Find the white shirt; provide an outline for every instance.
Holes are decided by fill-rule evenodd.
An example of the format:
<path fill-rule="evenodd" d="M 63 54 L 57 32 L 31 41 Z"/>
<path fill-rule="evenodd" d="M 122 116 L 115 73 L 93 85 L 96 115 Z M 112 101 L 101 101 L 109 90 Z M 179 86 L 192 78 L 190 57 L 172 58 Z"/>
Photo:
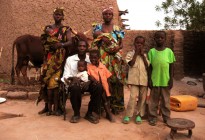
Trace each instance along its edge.
<path fill-rule="evenodd" d="M 83 72 L 78 72 L 76 76 L 76 77 L 80 78 L 83 82 L 88 82 L 88 75 L 87 71 L 81 71 Z"/>
<path fill-rule="evenodd" d="M 76 55 L 73 55 L 67 58 L 66 61 L 64 68 L 63 77 L 62 76 L 61 81 L 65 83 L 64 78 L 66 78 L 66 79 L 70 77 L 76 77 L 78 72 L 77 68 L 77 64 L 80 59 L 79 60 L 78 54 L 74 54 Z M 86 61 L 88 63 L 90 63 L 89 55 L 86 54 L 85 62 Z"/>

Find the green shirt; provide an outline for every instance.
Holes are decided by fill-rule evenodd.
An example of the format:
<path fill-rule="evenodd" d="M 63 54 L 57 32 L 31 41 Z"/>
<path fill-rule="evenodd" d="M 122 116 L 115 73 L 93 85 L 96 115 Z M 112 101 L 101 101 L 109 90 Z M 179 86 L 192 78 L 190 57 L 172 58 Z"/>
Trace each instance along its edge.
<path fill-rule="evenodd" d="M 164 50 L 160 51 L 159 51 L 154 48 L 152 48 L 148 53 L 148 58 L 152 66 L 151 79 L 154 87 L 155 86 L 160 86 L 164 87 L 168 86 L 168 84 L 170 77 L 169 68 L 170 64 L 174 62 L 175 61 L 175 57 L 173 51 L 169 48 L 165 48 Z"/>

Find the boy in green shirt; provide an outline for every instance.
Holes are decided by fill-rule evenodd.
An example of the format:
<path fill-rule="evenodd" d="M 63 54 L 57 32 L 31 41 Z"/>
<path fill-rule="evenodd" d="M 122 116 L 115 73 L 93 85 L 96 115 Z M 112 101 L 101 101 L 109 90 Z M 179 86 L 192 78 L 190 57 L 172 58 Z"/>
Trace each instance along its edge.
<path fill-rule="evenodd" d="M 149 111 L 149 116 L 148 120 L 150 125 L 156 125 L 157 119 L 157 114 L 159 102 L 160 102 L 160 108 L 164 122 L 165 124 L 170 117 L 170 89 L 172 88 L 173 84 L 173 64 L 175 61 L 175 57 L 173 51 L 169 48 L 165 47 L 166 36 L 166 32 L 162 31 L 157 31 L 154 36 L 154 38 L 156 43 L 156 47 L 151 49 L 148 53 L 148 58 L 150 62 L 150 66 L 149 71 L 150 69 L 149 82 L 149 88 L 151 89 L 150 98 L 148 105 Z"/>

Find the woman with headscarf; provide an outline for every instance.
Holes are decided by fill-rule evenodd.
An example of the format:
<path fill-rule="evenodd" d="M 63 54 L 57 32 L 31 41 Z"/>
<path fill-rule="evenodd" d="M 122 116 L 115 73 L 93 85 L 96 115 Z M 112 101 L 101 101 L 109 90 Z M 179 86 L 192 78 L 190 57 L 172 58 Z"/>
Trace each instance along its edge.
<path fill-rule="evenodd" d="M 113 9 L 114 8 L 110 7 L 105 9 L 102 12 L 102 16 L 104 21 L 102 24 L 98 23 L 95 23 L 91 26 L 93 26 L 93 34 L 94 40 L 92 44 L 93 49 L 94 48 L 98 48 L 100 51 L 101 57 L 101 61 L 108 69 L 112 74 L 112 77 L 110 83 L 112 84 L 110 85 L 112 93 L 111 100 L 111 107 L 112 111 L 114 114 L 118 114 L 119 112 L 124 110 L 124 99 L 123 84 L 125 83 L 125 79 L 126 75 L 122 72 L 123 62 L 121 54 L 122 54 L 121 50 L 123 46 L 122 42 L 122 38 L 124 38 L 124 31 L 121 30 L 119 26 L 113 24 L 112 19 L 113 21 Z"/>
<path fill-rule="evenodd" d="M 41 36 L 42 41 L 45 51 L 45 57 L 43 67 L 43 72 L 41 78 L 41 86 L 40 97 L 38 98 L 43 98 L 45 102 L 45 107 L 41 112 L 40 110 L 39 114 L 46 113 L 47 111 L 47 115 L 51 115 L 51 114 L 55 115 L 59 115 L 58 109 L 59 107 L 59 82 L 62 71 L 65 58 L 66 49 L 64 48 L 72 44 L 71 37 L 71 31 L 70 27 L 62 25 L 62 21 L 64 20 L 64 9 L 62 8 L 56 8 L 53 13 L 53 18 L 55 22 L 55 23 L 51 25 L 47 25 L 44 29 L 44 33 Z M 54 108 L 52 111 L 52 105 L 54 102 Z"/>

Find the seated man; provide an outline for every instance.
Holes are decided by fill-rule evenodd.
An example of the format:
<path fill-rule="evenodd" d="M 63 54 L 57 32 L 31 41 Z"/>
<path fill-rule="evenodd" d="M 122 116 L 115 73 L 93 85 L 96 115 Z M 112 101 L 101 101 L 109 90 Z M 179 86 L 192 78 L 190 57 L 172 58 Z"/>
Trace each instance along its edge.
<path fill-rule="evenodd" d="M 87 91 L 91 93 L 90 101 L 88 105 L 88 110 L 85 116 L 85 120 L 86 119 L 92 123 L 96 124 L 99 122 L 98 118 L 94 117 L 92 114 L 93 111 L 96 107 L 99 108 L 100 104 L 99 104 L 101 96 L 103 92 L 103 88 L 101 84 L 100 83 L 96 84 L 95 84 L 91 82 L 84 82 L 84 85 L 80 84 L 80 80 L 77 76 L 78 71 L 77 66 L 78 61 L 80 60 L 84 60 L 89 63 L 90 63 L 89 57 L 86 53 L 88 49 L 88 43 L 85 41 L 81 41 L 83 40 L 79 41 L 77 49 L 78 49 L 78 53 L 72 56 L 68 57 L 65 64 L 64 69 L 63 77 L 60 79 L 66 84 L 65 80 L 63 79 L 70 79 L 72 76 L 72 83 L 70 87 L 69 88 L 70 96 L 70 100 L 74 114 L 71 119 L 70 121 L 71 123 L 75 123 L 79 122 L 80 118 L 80 111 L 82 99 L 82 93 L 86 91 L 83 89 L 88 89 Z M 81 88 L 81 86 L 84 86 L 84 88 Z"/>

